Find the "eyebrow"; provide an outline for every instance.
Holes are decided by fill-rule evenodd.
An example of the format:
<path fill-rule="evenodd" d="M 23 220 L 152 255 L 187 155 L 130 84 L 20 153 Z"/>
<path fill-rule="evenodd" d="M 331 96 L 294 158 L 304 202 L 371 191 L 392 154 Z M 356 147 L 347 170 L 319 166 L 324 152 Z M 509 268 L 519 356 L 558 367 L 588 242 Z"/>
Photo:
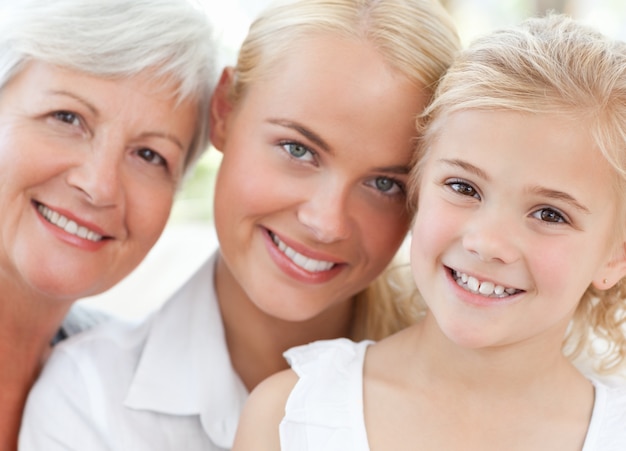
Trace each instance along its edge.
<path fill-rule="evenodd" d="M 63 90 L 50 90 L 46 92 L 53 95 L 58 95 L 65 96 L 69 97 L 77 101 L 82 104 L 91 111 L 91 113 L 98 117 L 100 113 L 98 109 L 88 101 L 80 96 L 71 92 Z M 182 143 L 176 136 L 165 133 L 157 132 L 148 132 L 141 135 L 147 137 L 155 137 L 164 139 L 168 140 L 172 142 L 182 150 L 185 151 L 185 147 Z"/>
<path fill-rule="evenodd" d="M 576 200 L 573 196 L 565 192 L 551 189 L 539 186 L 537 186 L 528 190 L 532 193 L 544 197 L 565 202 L 584 213 L 589 214 L 591 213 L 589 209 Z M 481 169 L 465 161 L 457 159 L 440 159 L 439 161 L 450 166 L 459 167 L 489 182 L 490 177 Z"/>
<path fill-rule="evenodd" d="M 481 169 L 465 161 L 458 159 L 439 159 L 438 161 L 447 165 L 455 167 L 459 167 L 470 173 L 475 175 L 489 182 L 490 177 Z"/>
<path fill-rule="evenodd" d="M 296 122 L 283 119 L 269 119 L 268 121 L 269 123 L 277 125 L 291 129 L 297 132 L 302 135 L 306 138 L 325 151 L 332 154 L 330 146 L 316 133 L 302 125 Z"/>
<path fill-rule="evenodd" d="M 569 194 L 561 191 L 555 190 L 550 189 L 538 186 L 531 189 L 530 192 L 534 193 L 541 196 L 546 197 L 557 200 L 563 201 L 569 204 L 584 213 L 589 214 L 591 213 L 589 209 L 580 203 L 573 197 Z"/>
<path fill-rule="evenodd" d="M 71 92 L 63 90 L 50 90 L 46 92 L 49 93 L 47 94 L 66 96 L 71 98 L 79 102 L 89 109 L 94 115 L 99 115 L 99 112 L 97 108 L 85 99 Z"/>

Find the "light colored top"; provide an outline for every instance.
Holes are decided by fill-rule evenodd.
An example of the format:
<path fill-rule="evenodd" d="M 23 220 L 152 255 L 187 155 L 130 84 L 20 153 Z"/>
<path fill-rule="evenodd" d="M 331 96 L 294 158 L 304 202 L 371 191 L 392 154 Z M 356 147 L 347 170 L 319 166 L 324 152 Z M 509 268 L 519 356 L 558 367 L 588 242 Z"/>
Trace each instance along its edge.
<path fill-rule="evenodd" d="M 20 439 L 20 451 L 90 450 L 140 451 L 183 450 L 219 451 L 231 448 L 240 413 L 248 393 L 231 366 L 213 283 L 215 255 L 206 261 L 164 306 L 146 321 L 135 326 L 111 322 L 66 340 L 57 346 L 28 399 Z"/>
<path fill-rule="evenodd" d="M 286 403 L 285 414 L 280 426 L 281 451 L 369 451 L 363 412 L 363 367 L 366 350 L 371 341 L 365 341 L 357 343 L 343 339 L 320 341 L 291 349 L 284 354 L 299 378 Z M 595 403 L 583 451 L 626 451 L 626 385 L 611 387 L 591 378 L 595 388 Z"/>
<path fill-rule="evenodd" d="M 85 331 L 94 327 L 99 324 L 105 323 L 114 317 L 108 313 L 92 307 L 79 304 L 74 304 L 68 313 L 57 333 L 50 344 L 55 345 L 71 336 Z"/>

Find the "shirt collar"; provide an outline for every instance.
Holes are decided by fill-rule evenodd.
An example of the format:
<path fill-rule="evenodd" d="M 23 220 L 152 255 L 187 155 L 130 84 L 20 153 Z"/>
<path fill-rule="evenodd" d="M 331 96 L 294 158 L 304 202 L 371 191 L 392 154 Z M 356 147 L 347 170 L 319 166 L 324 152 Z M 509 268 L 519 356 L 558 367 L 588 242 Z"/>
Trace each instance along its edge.
<path fill-rule="evenodd" d="M 153 317 L 139 363 L 125 401 L 127 407 L 140 410 L 148 410 L 171 415 L 200 415 L 200 420 L 206 433 L 216 445 L 226 448 L 231 448 L 241 410 L 247 396 L 247 391 L 232 367 L 225 340 L 223 326 L 214 287 L 214 273 L 217 251 L 198 270 Z"/>

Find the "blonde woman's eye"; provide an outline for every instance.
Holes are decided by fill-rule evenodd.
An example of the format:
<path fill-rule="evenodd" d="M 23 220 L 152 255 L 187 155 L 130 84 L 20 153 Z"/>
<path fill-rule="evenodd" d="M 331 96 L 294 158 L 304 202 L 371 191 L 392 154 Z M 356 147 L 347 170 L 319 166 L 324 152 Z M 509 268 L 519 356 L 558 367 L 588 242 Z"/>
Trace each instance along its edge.
<path fill-rule="evenodd" d="M 389 196 L 402 195 L 405 191 L 404 184 L 401 182 L 391 177 L 379 176 L 367 182 L 367 184 L 384 195 Z"/>
<path fill-rule="evenodd" d="M 402 190 L 401 185 L 397 181 L 392 178 L 388 177 L 377 177 L 375 180 L 375 187 L 380 191 L 386 193 L 395 193 Z"/>
<path fill-rule="evenodd" d="M 314 158 L 314 153 L 307 147 L 301 144 L 288 142 L 282 144 L 283 149 L 292 157 L 299 160 L 312 161 Z"/>

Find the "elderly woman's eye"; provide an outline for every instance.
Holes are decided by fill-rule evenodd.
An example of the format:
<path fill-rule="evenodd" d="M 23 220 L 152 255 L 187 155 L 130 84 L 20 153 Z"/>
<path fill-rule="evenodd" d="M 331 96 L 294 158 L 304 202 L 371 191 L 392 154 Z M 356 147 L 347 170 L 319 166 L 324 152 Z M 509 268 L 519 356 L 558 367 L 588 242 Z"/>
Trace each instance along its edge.
<path fill-rule="evenodd" d="M 143 148 L 138 151 L 138 155 L 149 163 L 154 165 L 167 166 L 166 161 L 163 157 L 156 152 L 147 148 Z"/>
<path fill-rule="evenodd" d="M 58 111 L 53 113 L 53 116 L 60 121 L 71 125 L 78 126 L 80 125 L 80 119 L 78 115 L 74 113 L 67 111 Z"/>

